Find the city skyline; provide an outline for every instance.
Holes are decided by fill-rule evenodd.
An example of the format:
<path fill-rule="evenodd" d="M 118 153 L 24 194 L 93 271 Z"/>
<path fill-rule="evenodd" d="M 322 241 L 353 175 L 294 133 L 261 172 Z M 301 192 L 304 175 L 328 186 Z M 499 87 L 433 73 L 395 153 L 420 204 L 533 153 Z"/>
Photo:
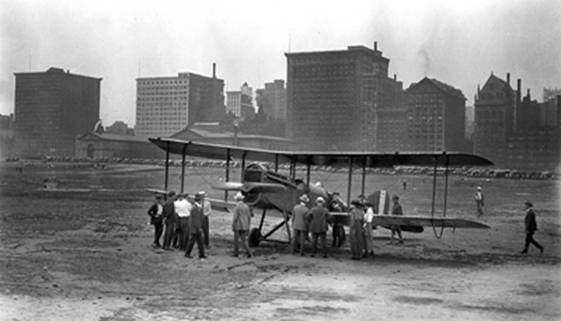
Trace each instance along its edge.
<path fill-rule="evenodd" d="M 69 69 L 72 73 L 101 77 L 101 117 L 105 126 L 121 119 L 133 127 L 135 117 L 136 77 L 172 76 L 180 72 L 192 72 L 208 76 L 212 75 L 212 63 L 217 62 L 217 76 L 225 80 L 225 90 L 234 90 L 246 81 L 257 89 L 273 79 L 286 79 L 286 61 L 284 53 L 343 49 L 350 45 L 372 46 L 374 40 L 390 60 L 389 74 L 404 82 L 404 88 L 426 76 L 439 79 L 461 89 L 471 105 L 478 84 L 482 85 L 491 72 L 503 80 L 509 71 L 513 79 L 522 78 L 523 93 L 530 87 L 533 96 L 541 100 L 542 88 L 561 86 L 561 23 L 558 18 L 561 13 L 561 5 L 554 1 L 477 1 L 466 4 L 450 4 L 444 1 L 425 1 L 421 3 L 410 1 L 388 2 L 352 1 L 343 5 L 334 2 L 276 3 L 266 5 L 256 1 L 227 2 L 217 1 L 189 6 L 181 1 L 155 5 L 150 2 L 74 2 L 52 1 L 6 1 L 2 3 L 0 82 L 0 114 L 14 113 L 14 73 L 46 70 L 51 66 Z"/>

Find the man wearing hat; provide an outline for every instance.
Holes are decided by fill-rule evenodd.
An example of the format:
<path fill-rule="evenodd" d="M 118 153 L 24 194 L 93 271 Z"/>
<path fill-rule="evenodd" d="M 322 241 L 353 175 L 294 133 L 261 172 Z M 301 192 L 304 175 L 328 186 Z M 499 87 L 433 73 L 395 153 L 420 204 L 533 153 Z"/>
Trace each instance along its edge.
<path fill-rule="evenodd" d="M 209 237 L 209 216 L 212 211 L 210 202 L 206 200 L 206 193 L 205 191 L 201 191 L 197 193 L 200 195 L 200 201 L 202 205 L 203 209 L 203 228 L 204 244 L 206 248 L 210 248 Z"/>
<path fill-rule="evenodd" d="M 317 251 L 317 244 L 318 238 L 320 239 L 324 257 L 327 257 L 326 235 L 328 228 L 327 224 L 329 212 L 325 206 L 325 199 L 320 196 L 316 198 L 316 205 L 308 213 L 307 217 L 307 221 L 309 224 L 309 230 L 312 234 L 312 257 L 314 257 Z"/>
<path fill-rule="evenodd" d="M 186 194 L 180 194 L 177 199 L 174 203 L 175 211 L 178 218 L 176 231 L 177 235 L 176 236 L 178 240 L 178 248 L 183 251 L 187 249 L 186 248 L 189 238 L 190 230 L 189 232 L 190 224 L 190 214 L 193 206 L 189 200 L 187 199 L 188 195 Z"/>
<path fill-rule="evenodd" d="M 349 214 L 350 218 L 350 224 L 349 235 L 350 247 L 353 260 L 360 260 L 363 256 L 365 252 L 365 246 L 363 230 L 364 216 L 364 207 L 362 202 L 358 199 L 351 200 L 351 209 Z"/>
<path fill-rule="evenodd" d="M 533 235 L 537 229 L 537 225 L 535 215 L 533 208 L 533 204 L 529 201 L 525 201 L 525 209 L 526 213 L 525 220 L 525 233 L 526 231 L 525 246 L 521 253 L 522 254 L 527 254 L 528 249 L 530 244 L 532 244 L 538 248 L 543 255 L 544 247 L 537 242 L 533 237 Z"/>
<path fill-rule="evenodd" d="M 395 195 L 392 198 L 393 202 L 392 211 L 392 215 L 396 215 L 400 216 L 403 215 L 403 211 L 401 206 L 399 202 L 399 196 Z M 401 229 L 399 225 L 392 225 L 391 228 L 391 237 L 390 242 L 393 243 L 395 233 L 396 234 L 397 234 L 399 239 L 398 241 L 399 243 L 403 243 L 403 237 L 402 239 Z"/>
<path fill-rule="evenodd" d="M 185 257 L 191 258 L 191 252 L 196 241 L 198 247 L 199 257 L 201 260 L 205 258 L 205 251 L 202 238 L 203 230 L 203 209 L 200 203 L 201 199 L 201 195 L 197 194 L 195 196 L 195 205 L 193 205 L 191 209 L 189 223 L 190 221 L 189 233 L 190 231 L 189 240 L 186 248 Z"/>
<path fill-rule="evenodd" d="M 154 239 L 152 246 L 155 248 L 161 248 L 160 240 L 163 230 L 163 196 L 158 195 L 154 204 L 149 208 L 148 213 L 150 217 L 150 222 L 154 227 L 155 230 Z"/>
<path fill-rule="evenodd" d="M 300 203 L 293 208 L 292 215 L 293 238 L 292 243 L 292 253 L 295 254 L 298 244 L 300 248 L 300 255 L 304 257 L 304 248 L 307 231 L 306 220 L 306 215 L 310 209 L 306 206 L 309 202 L 308 195 L 304 194 L 300 196 Z"/>
<path fill-rule="evenodd" d="M 163 215 L 165 228 L 164 237 L 163 250 L 172 250 L 170 246 L 174 237 L 177 221 L 177 217 L 175 211 L 174 202 L 176 198 L 176 195 L 174 191 L 170 191 L 167 196 L 167 198 L 163 206 Z"/>
<path fill-rule="evenodd" d="M 250 226 L 252 213 L 251 210 L 247 204 L 243 202 L 244 198 L 243 194 L 239 191 L 234 197 L 237 203 L 234 209 L 233 225 L 234 239 L 234 251 L 233 256 L 237 257 L 239 254 L 239 247 L 238 243 L 240 239 L 245 250 L 248 258 L 253 257 L 249 247 L 248 242 L 248 237 Z"/>
<path fill-rule="evenodd" d="M 484 201 L 484 196 L 482 192 L 482 187 L 480 186 L 478 186 L 474 197 L 476 204 L 477 212 L 477 216 L 479 217 L 483 215 Z"/>

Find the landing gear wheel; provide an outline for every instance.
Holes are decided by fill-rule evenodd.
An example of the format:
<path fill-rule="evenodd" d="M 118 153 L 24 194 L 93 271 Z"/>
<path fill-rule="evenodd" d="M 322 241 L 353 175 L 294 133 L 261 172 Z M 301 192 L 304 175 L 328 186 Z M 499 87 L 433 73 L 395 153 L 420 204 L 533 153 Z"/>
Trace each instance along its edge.
<path fill-rule="evenodd" d="M 258 246 L 261 239 L 261 234 L 259 229 L 257 228 L 252 228 L 249 233 L 248 242 L 250 247 L 256 247 Z"/>

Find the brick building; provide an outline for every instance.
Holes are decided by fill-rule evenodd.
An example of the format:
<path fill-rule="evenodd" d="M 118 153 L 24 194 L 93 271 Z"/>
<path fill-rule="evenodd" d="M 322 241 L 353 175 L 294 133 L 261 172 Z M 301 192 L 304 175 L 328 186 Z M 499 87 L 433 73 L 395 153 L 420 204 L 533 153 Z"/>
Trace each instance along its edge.
<path fill-rule="evenodd" d="M 507 74 L 507 82 L 491 74 L 482 89 L 478 89 L 475 101 L 475 121 L 474 144 L 474 153 L 489 159 L 499 166 L 504 166 L 506 159 L 506 151 L 507 137 L 514 133 L 517 123 L 517 102 L 520 101 L 520 87 L 521 81 L 518 79 L 518 90 L 514 91 L 510 85 L 510 74 Z"/>
<path fill-rule="evenodd" d="M 416 151 L 464 151 L 466 148 L 465 133 L 465 98 L 461 90 L 455 88 L 438 80 L 425 77 L 421 81 L 414 83 L 406 90 L 407 120 L 407 150 Z"/>
<path fill-rule="evenodd" d="M 100 86 L 101 78 L 96 78 L 74 74 L 59 68 L 50 67 L 46 72 L 15 73 L 15 126 L 17 153 L 22 156 L 38 156 L 45 155 L 74 156 L 74 141 L 76 136 L 91 130 L 99 119 Z"/>
<path fill-rule="evenodd" d="M 263 112 L 271 119 L 280 120 L 285 121 L 287 117 L 286 114 L 286 91 L 285 84 L 284 80 L 277 79 L 269 83 L 265 83 L 264 88 L 258 89 L 256 91 L 256 98 L 257 104 L 260 110 L 263 109 Z"/>
<path fill-rule="evenodd" d="M 509 168 L 532 171 L 540 171 L 544 170 L 555 171 L 561 174 L 561 129 L 558 127 L 538 127 L 511 135 L 507 138 L 506 151 L 506 155 L 505 166 Z"/>
<path fill-rule="evenodd" d="M 227 91 L 227 98 L 226 111 L 233 114 L 236 117 L 243 120 L 249 118 L 253 117 L 255 114 L 255 108 L 253 104 L 253 90 L 246 82 L 241 86 L 239 91 Z"/>
<path fill-rule="evenodd" d="M 379 141 L 380 129 L 397 124 L 387 119 L 393 119 L 393 110 L 398 104 L 395 93 L 399 93 L 400 83 L 388 77 L 388 69 L 389 59 L 383 56 L 375 43 L 373 49 L 362 46 L 349 46 L 346 50 L 287 53 L 287 137 L 296 143 L 295 147 L 302 149 L 321 150 L 378 150 L 378 145 L 384 145 Z M 382 127 L 378 121 L 380 117 L 384 120 Z M 394 146 L 399 143 L 393 142 L 387 145 Z"/>
<path fill-rule="evenodd" d="M 221 120 L 225 113 L 223 92 L 224 88 L 224 80 L 216 78 L 215 66 L 213 64 L 213 77 L 207 77 L 193 73 L 179 73 L 177 77 L 154 77 L 137 79 L 137 100 L 135 134 L 142 136 L 168 136 L 184 128 L 188 125 L 198 122 L 209 122 Z"/>

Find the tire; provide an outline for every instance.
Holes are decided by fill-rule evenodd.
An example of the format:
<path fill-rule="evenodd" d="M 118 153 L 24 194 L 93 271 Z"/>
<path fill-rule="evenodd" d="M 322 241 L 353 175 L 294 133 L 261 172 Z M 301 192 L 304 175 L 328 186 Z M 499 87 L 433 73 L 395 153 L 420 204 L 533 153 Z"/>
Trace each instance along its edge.
<path fill-rule="evenodd" d="M 249 233 L 248 239 L 248 243 L 250 247 L 256 247 L 258 246 L 261 239 L 261 234 L 258 228 L 252 228 Z"/>

